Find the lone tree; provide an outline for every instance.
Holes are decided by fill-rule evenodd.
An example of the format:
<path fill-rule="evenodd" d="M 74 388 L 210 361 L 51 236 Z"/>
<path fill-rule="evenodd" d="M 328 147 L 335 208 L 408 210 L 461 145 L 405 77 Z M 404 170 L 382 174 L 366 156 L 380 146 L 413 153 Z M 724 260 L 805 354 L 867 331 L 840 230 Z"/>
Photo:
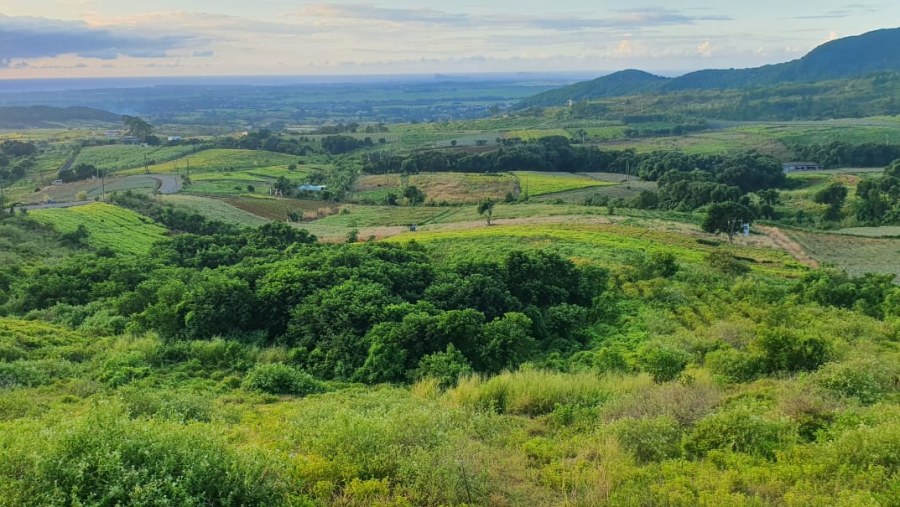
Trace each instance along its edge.
<path fill-rule="evenodd" d="M 424 202 L 426 198 L 426 194 L 415 186 L 410 185 L 405 188 L 403 193 L 403 197 L 407 199 L 407 201 L 410 206 L 414 206 L 420 204 Z"/>
<path fill-rule="evenodd" d="M 744 206 L 735 202 L 723 202 L 713 204 L 709 206 L 706 217 L 702 225 L 702 229 L 707 232 L 714 234 L 724 233 L 728 236 L 729 242 L 733 242 L 734 235 L 741 231 L 744 223 L 751 223 L 754 217 L 753 211 Z"/>
<path fill-rule="evenodd" d="M 848 195 L 848 188 L 838 183 L 831 183 L 829 186 L 817 192 L 814 197 L 814 201 L 819 204 L 823 204 L 829 206 L 824 217 L 828 220 L 840 220 L 842 216 L 841 210 L 845 202 Z"/>
<path fill-rule="evenodd" d="M 492 200 L 488 199 L 479 204 L 478 209 L 478 214 L 486 217 L 487 226 L 491 226 L 491 221 L 493 210 L 496 203 Z"/>
<path fill-rule="evenodd" d="M 153 130 L 153 126 L 139 117 L 127 116 L 123 116 L 124 125 L 126 129 L 127 134 L 136 138 L 143 142 L 147 140 L 152 134 Z"/>

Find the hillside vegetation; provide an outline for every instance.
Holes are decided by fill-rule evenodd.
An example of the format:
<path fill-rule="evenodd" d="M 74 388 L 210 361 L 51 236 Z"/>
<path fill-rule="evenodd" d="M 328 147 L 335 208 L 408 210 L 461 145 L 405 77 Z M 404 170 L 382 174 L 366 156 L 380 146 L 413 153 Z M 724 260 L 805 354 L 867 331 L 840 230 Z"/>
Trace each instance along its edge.
<path fill-rule="evenodd" d="M 777 250 L 721 245 L 683 231 L 652 230 L 645 226 L 565 225 L 544 228 L 498 226 L 469 231 L 404 235 L 391 243 L 323 245 L 305 233 L 278 223 L 252 229 L 208 228 L 208 232 L 163 239 L 147 253 L 93 253 L 94 246 L 62 260 L 34 258 L 21 272 L 0 267 L 0 280 L 9 280 L 0 305 L 0 404 L 0 505 L 41 505 L 70 502 L 148 504 L 175 497 L 179 504 L 250 505 L 624 505 L 764 505 L 829 503 L 836 495 L 850 503 L 890 504 L 896 493 L 900 432 L 897 426 L 900 290 L 882 277 L 849 278 L 834 270 L 808 270 Z M 154 204 L 134 196 L 122 202 L 151 214 Z M 18 217 L 6 227 L 25 228 L 28 220 Z"/>

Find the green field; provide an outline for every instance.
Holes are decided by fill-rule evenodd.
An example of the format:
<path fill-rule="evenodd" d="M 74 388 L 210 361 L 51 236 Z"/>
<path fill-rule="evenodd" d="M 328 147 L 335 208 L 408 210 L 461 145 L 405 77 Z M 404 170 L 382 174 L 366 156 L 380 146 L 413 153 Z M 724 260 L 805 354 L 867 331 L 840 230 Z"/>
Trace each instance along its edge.
<path fill-rule="evenodd" d="M 426 201 L 457 203 L 476 203 L 486 199 L 501 200 L 508 194 L 518 195 L 518 183 L 516 178 L 508 174 L 433 173 L 422 173 L 404 178 L 397 174 L 379 175 L 368 175 L 358 178 L 350 193 L 350 201 L 370 201 L 380 203 L 388 194 L 392 193 L 401 198 L 405 185 L 415 186 L 426 194 Z"/>
<path fill-rule="evenodd" d="M 813 258 L 823 263 L 830 264 L 847 271 L 851 275 L 858 276 L 868 273 L 892 273 L 900 277 L 900 239 L 855 236 L 843 234 L 824 233 L 785 228 L 784 232 L 795 241 Z"/>
<path fill-rule="evenodd" d="M 518 171 L 513 173 L 518 180 L 522 195 L 526 195 L 532 197 L 587 188 L 614 185 L 615 183 L 608 181 L 604 181 L 587 176 L 570 173 Z"/>
<path fill-rule="evenodd" d="M 453 264 L 468 258 L 492 259 L 503 252 L 522 248 L 543 249 L 555 252 L 578 263 L 595 263 L 607 266 L 633 264 L 645 255 L 657 251 L 672 252 L 680 262 L 701 264 L 710 251 L 729 248 L 723 245 L 718 247 L 697 243 L 697 236 L 656 230 L 652 228 L 613 224 L 570 224 L 549 226 L 536 224 L 488 227 L 461 231 L 447 231 L 410 233 L 392 238 L 388 241 L 404 243 L 413 240 L 427 246 L 431 254 Z M 797 276 L 805 270 L 787 254 L 778 250 L 742 247 L 739 255 L 753 260 L 752 267 L 759 272 L 782 276 Z"/>
<path fill-rule="evenodd" d="M 258 226 L 269 222 L 270 220 L 241 209 L 230 204 L 220 199 L 196 196 L 176 194 L 172 195 L 160 196 L 163 201 L 200 214 L 214 220 L 249 226 Z"/>
<path fill-rule="evenodd" d="M 82 148 L 75 160 L 75 164 L 85 164 L 92 165 L 103 171 L 118 171 L 136 168 L 143 170 L 145 163 L 152 166 L 182 157 L 198 150 L 197 146 L 188 145 L 155 147 L 150 147 L 126 145 L 110 145 L 106 146 L 96 146 Z"/>
<path fill-rule="evenodd" d="M 148 170 L 152 173 L 168 173 L 177 172 L 183 174 L 191 173 L 192 179 L 197 173 L 212 172 L 238 171 L 250 169 L 262 169 L 280 166 L 286 167 L 291 164 L 299 161 L 298 157 L 284 154 L 257 150 L 223 149 L 209 149 L 167 162 L 150 166 Z M 142 168 L 128 172 L 138 173 L 144 171 Z"/>
<path fill-rule="evenodd" d="M 75 231 L 79 225 L 84 225 L 88 234 L 87 243 L 94 248 L 108 248 L 118 253 L 129 254 L 146 254 L 153 243 L 166 237 L 167 232 L 165 228 L 158 225 L 148 218 L 129 210 L 103 203 L 95 203 L 87 205 L 62 209 L 47 209 L 34 211 L 29 214 L 39 222 L 50 226 L 62 233 L 70 233 Z"/>

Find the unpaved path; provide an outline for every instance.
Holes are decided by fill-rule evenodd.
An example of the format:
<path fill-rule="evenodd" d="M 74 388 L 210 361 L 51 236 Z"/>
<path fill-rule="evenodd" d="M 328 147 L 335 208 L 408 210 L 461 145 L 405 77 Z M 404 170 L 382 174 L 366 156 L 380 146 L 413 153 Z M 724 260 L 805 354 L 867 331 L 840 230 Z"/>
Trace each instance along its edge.
<path fill-rule="evenodd" d="M 819 262 L 814 259 L 805 251 L 801 245 L 789 237 L 780 229 L 776 227 L 766 226 L 760 226 L 758 225 L 754 227 L 771 240 L 774 246 L 788 252 L 799 262 L 809 267 L 814 268 L 819 267 Z"/>

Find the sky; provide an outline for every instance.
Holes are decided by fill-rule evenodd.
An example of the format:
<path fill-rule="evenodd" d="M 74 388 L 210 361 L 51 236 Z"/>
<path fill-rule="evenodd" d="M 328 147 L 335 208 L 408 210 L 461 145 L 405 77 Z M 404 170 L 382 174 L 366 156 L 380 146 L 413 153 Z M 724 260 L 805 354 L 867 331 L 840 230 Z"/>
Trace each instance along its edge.
<path fill-rule="evenodd" d="M 673 0 L 644 3 L 639 0 L 601 0 L 386 1 L 188 0 L 2 0 L 0 7 L 0 79 L 78 77 L 399 74 L 574 71 L 603 73 L 630 68 L 672 75 L 705 68 L 742 68 L 791 60 L 832 39 L 900 25 L 900 1 L 853 3 L 837 0 Z"/>

